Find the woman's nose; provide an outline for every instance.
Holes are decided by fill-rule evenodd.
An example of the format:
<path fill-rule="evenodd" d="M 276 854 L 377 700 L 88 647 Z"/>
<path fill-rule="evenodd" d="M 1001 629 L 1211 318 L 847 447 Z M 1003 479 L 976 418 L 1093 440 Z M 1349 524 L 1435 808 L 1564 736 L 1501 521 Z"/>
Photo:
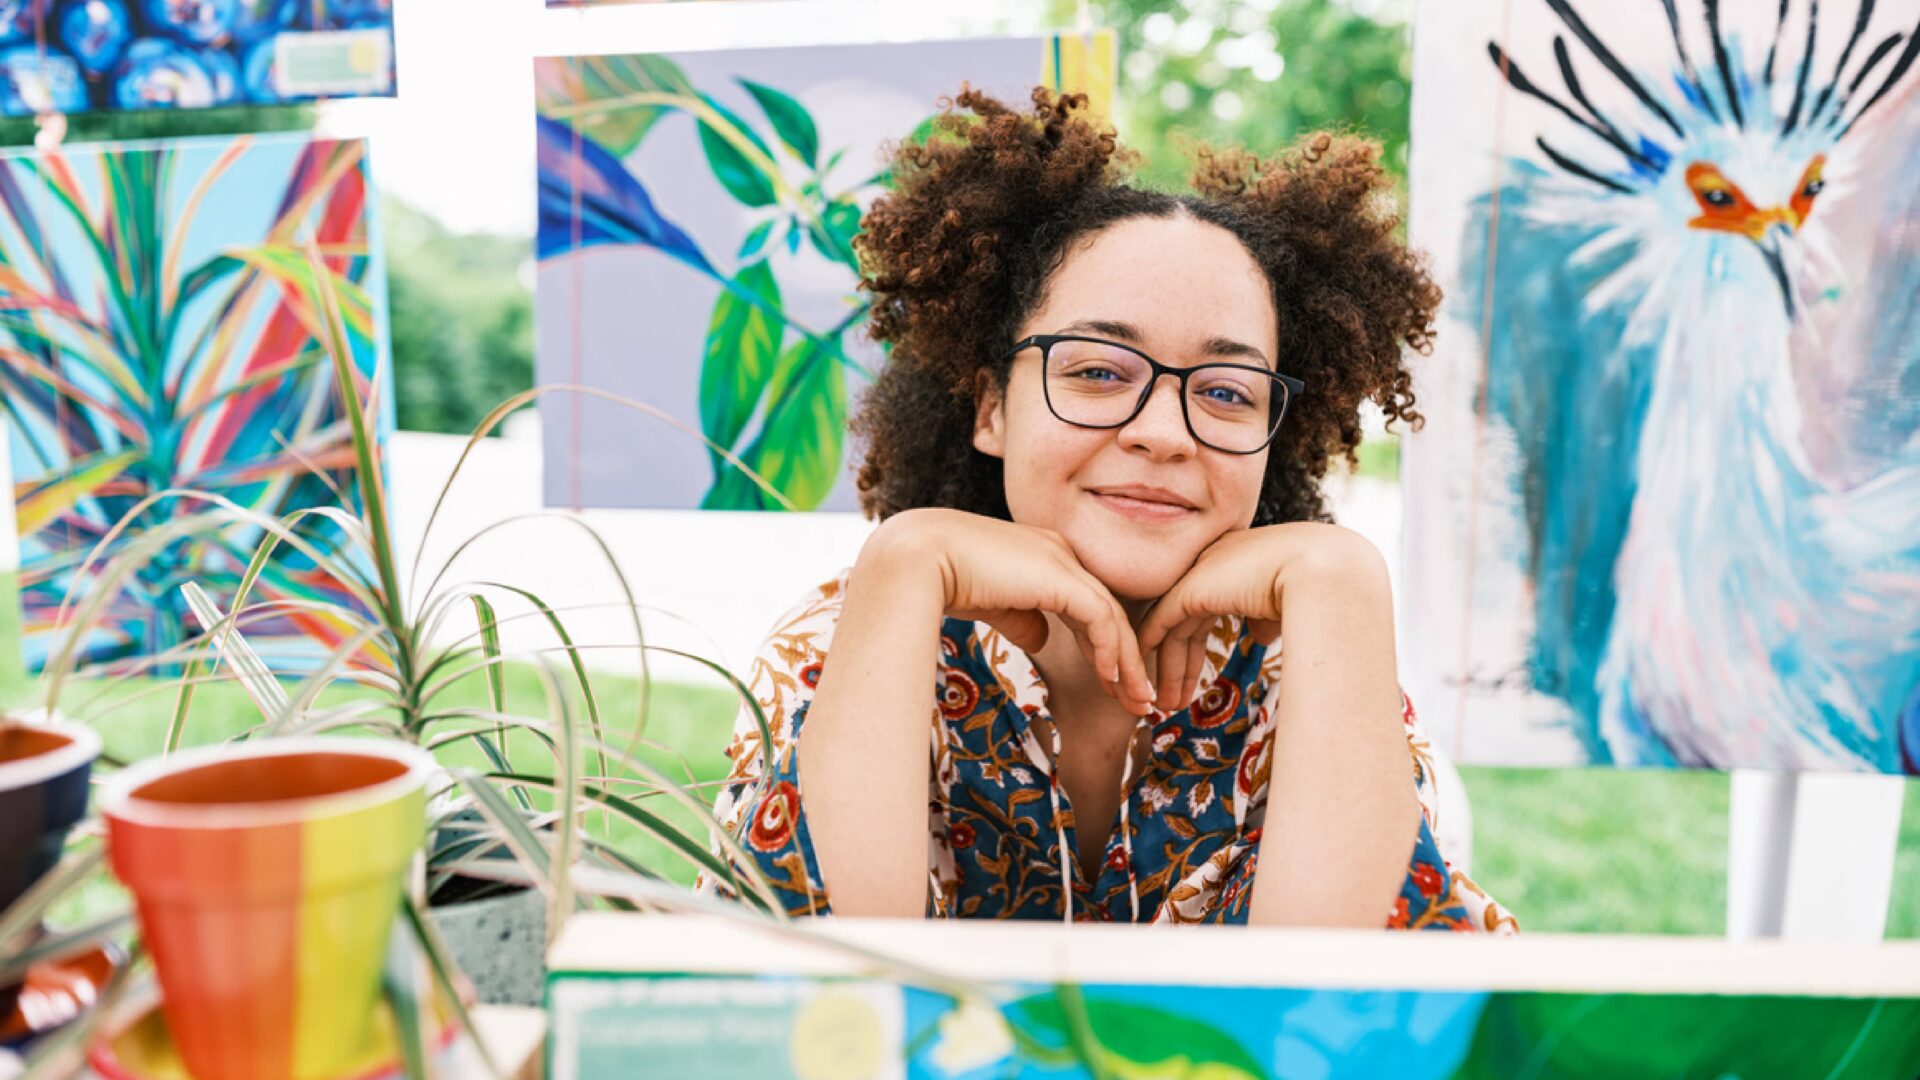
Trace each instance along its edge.
<path fill-rule="evenodd" d="M 1144 449 L 1158 456 L 1181 456 L 1193 454 L 1196 445 L 1188 428 L 1181 398 L 1182 382 L 1177 378 L 1163 374 L 1155 380 L 1141 409 L 1120 432 L 1123 445 Z"/>

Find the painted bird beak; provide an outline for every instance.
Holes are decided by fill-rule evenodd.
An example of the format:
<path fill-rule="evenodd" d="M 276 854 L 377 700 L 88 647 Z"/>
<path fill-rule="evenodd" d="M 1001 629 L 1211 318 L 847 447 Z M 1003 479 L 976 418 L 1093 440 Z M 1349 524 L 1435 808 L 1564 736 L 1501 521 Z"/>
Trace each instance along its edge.
<path fill-rule="evenodd" d="M 1786 265 L 1787 252 L 1794 239 L 1794 229 L 1785 222 L 1777 222 L 1770 225 L 1755 241 L 1757 247 L 1771 269 L 1781 292 L 1789 321 L 1797 319 L 1797 307 Z"/>

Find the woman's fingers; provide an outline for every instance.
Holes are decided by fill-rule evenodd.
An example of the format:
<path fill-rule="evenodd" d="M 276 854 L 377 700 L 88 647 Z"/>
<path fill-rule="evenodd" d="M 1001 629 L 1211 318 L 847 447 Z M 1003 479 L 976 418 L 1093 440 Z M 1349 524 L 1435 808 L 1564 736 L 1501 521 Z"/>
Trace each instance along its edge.
<path fill-rule="evenodd" d="M 1197 628 L 1187 638 L 1188 663 L 1186 680 L 1181 689 L 1181 708 L 1190 705 L 1199 693 L 1199 682 L 1206 658 L 1206 646 L 1215 620 L 1208 619 L 1200 622 Z"/>
<path fill-rule="evenodd" d="M 1165 643 L 1151 654 L 1151 665 L 1154 669 L 1154 684 L 1159 693 L 1156 699 L 1156 706 L 1163 712 L 1174 711 L 1170 699 L 1176 695 L 1184 673 Z"/>
<path fill-rule="evenodd" d="M 1176 626 L 1163 637 L 1156 653 L 1161 675 L 1159 705 L 1163 711 L 1172 712 L 1188 706 L 1193 698 L 1193 689 L 1205 660 L 1205 639 L 1215 617 L 1204 615 L 1192 617 Z"/>
<path fill-rule="evenodd" d="M 1071 582 L 1064 591 L 1061 615 L 1070 623 L 1100 678 L 1107 682 L 1114 696 L 1141 711 L 1151 704 L 1154 694 L 1138 642 L 1121 606 L 1097 579 L 1073 562 L 1063 560 L 1063 582 Z"/>

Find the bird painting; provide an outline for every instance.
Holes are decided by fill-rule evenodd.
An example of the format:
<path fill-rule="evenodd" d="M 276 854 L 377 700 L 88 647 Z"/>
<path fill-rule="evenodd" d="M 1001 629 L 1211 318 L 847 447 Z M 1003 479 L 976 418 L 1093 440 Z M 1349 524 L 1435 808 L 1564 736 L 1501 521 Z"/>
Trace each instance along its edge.
<path fill-rule="evenodd" d="M 1472 203 L 1460 247 L 1456 308 L 1479 330 L 1485 368 L 1476 406 L 1510 457 L 1517 556 L 1530 625 L 1525 672 L 1532 691 L 1560 700 L 1589 761 L 1596 764 L 1920 773 L 1920 70 L 1920 2 L 1637 0 L 1578 10 L 1572 0 L 1509 0 L 1546 7 L 1546 33 L 1486 42 L 1483 73 L 1507 99 L 1499 170 Z"/>

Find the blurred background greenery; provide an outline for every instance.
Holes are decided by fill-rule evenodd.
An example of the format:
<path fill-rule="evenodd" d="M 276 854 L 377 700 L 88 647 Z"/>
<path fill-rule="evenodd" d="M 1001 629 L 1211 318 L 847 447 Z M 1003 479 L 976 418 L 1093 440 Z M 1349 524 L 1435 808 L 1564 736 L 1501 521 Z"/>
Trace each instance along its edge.
<path fill-rule="evenodd" d="M 1119 30 L 1121 65 L 1116 121 L 1125 142 L 1143 154 L 1142 180 L 1174 188 L 1184 180 L 1188 148 L 1199 142 L 1276 150 L 1303 132 L 1325 129 L 1357 132 L 1379 140 L 1404 198 L 1409 132 L 1411 0 L 1047 0 L 1059 25 L 1072 28 L 1080 19 Z M 1724 774 L 1465 768 L 1475 814 L 1474 876 L 1533 930 L 1715 934 L 1724 931 L 1728 780 Z M 450 231 L 424 209 L 387 198 L 383 204 L 399 425 L 411 431 L 469 432 L 491 405 L 533 382 L 531 238 Z M 724 776 L 733 709 L 727 692 L 703 687 L 660 687 L 653 692 L 660 759 L 707 786 Z M 293 107 L 77 116 L 67 138 L 77 140 L 300 129 L 312 125 L 312 109 Z M 1888 933 L 1920 937 L 1920 786 L 1909 784 Z M 169 696 L 162 694 L 120 709 L 106 731 L 110 751 L 135 757 L 156 748 Z M 196 712 L 196 740 L 219 738 L 244 728 L 249 707 L 240 695 L 212 693 Z M 1363 446 L 1361 472 L 1391 480 L 1397 475 L 1397 447 L 1389 436 Z M 36 130 L 31 120 L 0 121 L 0 146 L 30 143 Z"/>

